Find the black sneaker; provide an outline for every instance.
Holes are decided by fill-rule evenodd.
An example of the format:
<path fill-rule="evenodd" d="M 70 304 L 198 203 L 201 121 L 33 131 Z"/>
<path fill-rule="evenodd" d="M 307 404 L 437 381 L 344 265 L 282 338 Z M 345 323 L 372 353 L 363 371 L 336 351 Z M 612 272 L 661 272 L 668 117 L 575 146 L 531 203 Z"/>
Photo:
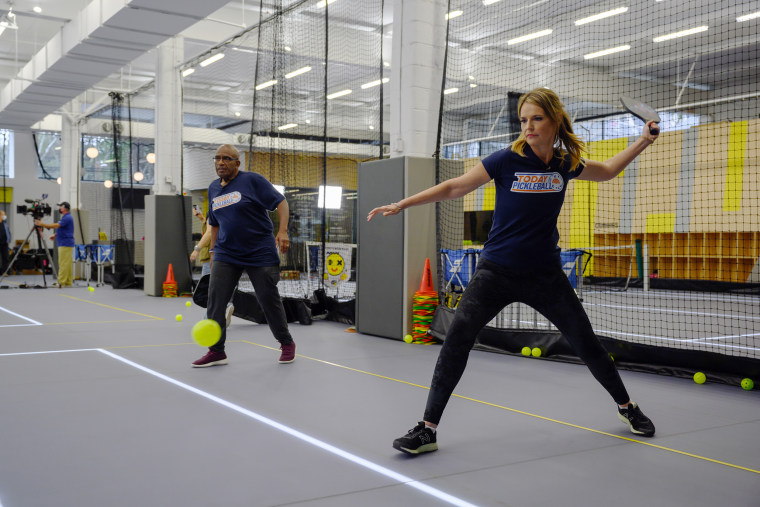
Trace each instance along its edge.
<path fill-rule="evenodd" d="M 409 454 L 417 454 L 439 450 L 436 439 L 436 433 L 430 429 L 425 427 L 425 423 L 421 420 L 415 427 L 408 431 L 406 435 L 394 440 L 393 447 L 402 452 Z"/>
<path fill-rule="evenodd" d="M 646 437 L 652 437 L 655 432 L 655 428 L 651 420 L 646 416 L 643 413 L 636 403 L 630 403 L 632 404 L 625 408 L 618 407 L 618 416 L 621 421 L 629 425 L 630 431 L 634 434 Z"/>

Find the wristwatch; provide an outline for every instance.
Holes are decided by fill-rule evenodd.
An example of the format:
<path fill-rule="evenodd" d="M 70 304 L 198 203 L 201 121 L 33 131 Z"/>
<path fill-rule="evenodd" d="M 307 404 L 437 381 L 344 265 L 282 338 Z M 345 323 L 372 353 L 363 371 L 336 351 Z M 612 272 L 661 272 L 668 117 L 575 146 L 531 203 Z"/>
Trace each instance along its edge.
<path fill-rule="evenodd" d="M 200 249 L 200 247 L 196 244 L 193 249 L 195 250 L 193 251 L 199 251 Z"/>

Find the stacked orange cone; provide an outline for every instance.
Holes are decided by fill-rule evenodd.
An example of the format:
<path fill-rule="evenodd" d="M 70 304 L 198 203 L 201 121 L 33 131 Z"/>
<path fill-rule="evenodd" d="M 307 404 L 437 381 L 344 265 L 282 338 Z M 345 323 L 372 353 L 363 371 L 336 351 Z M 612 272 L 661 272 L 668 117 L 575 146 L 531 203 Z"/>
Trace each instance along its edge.
<path fill-rule="evenodd" d="M 174 277 L 173 268 L 171 262 L 168 267 L 166 280 L 164 282 L 162 286 L 163 290 L 163 297 L 177 297 L 177 284 Z"/>
<path fill-rule="evenodd" d="M 438 302 L 438 293 L 433 289 L 430 262 L 429 257 L 425 262 L 425 266 L 420 287 L 413 297 L 413 330 L 412 335 L 413 343 L 428 344 L 432 343 L 433 339 L 428 333 Z"/>

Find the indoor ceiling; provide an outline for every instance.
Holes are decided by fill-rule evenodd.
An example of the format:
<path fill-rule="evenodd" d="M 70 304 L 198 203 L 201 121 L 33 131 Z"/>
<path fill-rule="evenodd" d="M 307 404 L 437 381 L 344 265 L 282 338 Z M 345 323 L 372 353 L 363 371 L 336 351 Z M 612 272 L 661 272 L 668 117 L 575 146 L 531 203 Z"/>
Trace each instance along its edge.
<path fill-rule="evenodd" d="M 576 0 L 567 2 L 502 0 L 485 5 L 483 0 L 451 1 L 451 7 L 463 13 L 451 20 L 449 82 L 452 87 L 476 79 L 478 93 L 446 96 L 450 106 L 465 115 L 482 113 L 484 103 L 497 108 L 509 90 L 527 90 L 541 84 L 557 90 L 577 117 L 614 112 L 618 93 L 637 95 L 662 108 L 758 93 L 758 19 L 738 24 L 736 17 L 760 10 L 760 2 L 729 2 L 657 0 Z M 133 0 L 119 3 L 144 9 L 139 22 L 162 33 L 152 39 L 144 29 L 132 40 L 97 48 L 102 76 L 92 75 L 80 84 L 67 82 L 66 96 L 80 96 L 88 113 L 104 103 L 109 91 L 131 92 L 153 81 L 156 67 L 156 45 L 174 35 L 168 23 L 161 23 L 160 15 L 173 16 L 184 39 L 184 61 L 188 63 L 259 21 L 259 0 L 218 0 L 220 7 L 196 20 L 193 15 L 213 5 L 213 0 Z M 12 4 L 19 30 L 6 29 L 0 36 L 0 91 L 6 89 L 9 82 L 89 4 L 90 0 L 15 0 Z M 240 110 L 231 106 L 230 91 L 251 93 L 251 75 L 241 71 L 244 66 L 228 65 L 225 72 L 215 65 L 185 80 L 186 101 L 197 100 L 196 109 L 229 118 L 232 124 Z M 348 46 L 366 37 L 383 37 L 383 59 L 391 63 L 385 75 L 392 76 L 391 39 L 393 1 L 387 0 L 381 28 L 348 18 L 335 19 L 336 31 Z M 18 108 L 25 114 L 8 116 L 14 104 L 0 111 L 0 127 L 28 128 L 47 114 L 61 111 L 63 97 Z M 653 38 L 666 32 L 698 26 L 710 26 L 706 33 L 667 44 L 653 43 Z M 317 0 L 290 1 L 286 5 L 299 4 L 299 22 L 306 28 L 318 15 Z M 621 6 L 629 7 L 625 14 L 578 27 L 573 21 Z M 346 66 L 345 74 L 358 84 L 367 73 L 366 63 L 346 58 L 336 64 Z M 586 60 L 583 55 L 623 44 L 632 46 L 621 56 Z M 523 43 L 509 45 L 511 38 L 551 27 L 551 35 Z M 361 114 L 362 101 L 356 93 L 343 101 L 347 114 Z M 306 60 L 313 45 L 304 40 L 293 54 Z M 488 70 L 505 64 L 514 69 L 507 79 Z M 85 58 L 92 46 L 79 45 L 77 58 Z M 11 4 L 0 0 L 0 13 L 6 13 Z M 358 6 L 362 0 L 337 0 Z M 583 71 L 585 83 L 572 79 Z M 265 1 L 265 17 L 272 10 Z M 298 33 L 298 25 L 289 29 Z M 14 122 L 5 118 L 22 118 Z"/>

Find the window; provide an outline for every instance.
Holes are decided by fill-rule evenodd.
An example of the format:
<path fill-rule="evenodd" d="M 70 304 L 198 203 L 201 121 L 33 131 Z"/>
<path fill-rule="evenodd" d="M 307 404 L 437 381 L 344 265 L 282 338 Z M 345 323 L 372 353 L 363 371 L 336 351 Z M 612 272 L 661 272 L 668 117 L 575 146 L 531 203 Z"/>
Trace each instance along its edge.
<path fill-rule="evenodd" d="M 59 132 L 35 132 L 34 137 L 39 157 L 37 161 L 37 177 L 41 179 L 57 179 L 60 175 L 60 171 L 61 159 L 60 155 L 61 151 L 61 137 Z"/>
<path fill-rule="evenodd" d="M 154 144 L 146 140 L 134 140 L 131 144 L 131 152 L 132 162 L 130 166 L 130 142 L 123 138 L 119 144 L 119 173 L 116 172 L 117 165 L 114 153 L 112 136 L 104 136 L 82 135 L 81 141 L 83 181 L 104 181 L 109 180 L 124 185 L 128 185 L 134 173 L 141 172 L 144 177 L 138 184 L 151 186 L 154 182 L 154 163 L 148 162 L 148 154 L 154 152 Z M 138 183 L 135 179 L 134 183 Z"/>
<path fill-rule="evenodd" d="M 0 177 L 14 178 L 14 164 L 13 141 L 13 131 L 0 129 Z"/>

